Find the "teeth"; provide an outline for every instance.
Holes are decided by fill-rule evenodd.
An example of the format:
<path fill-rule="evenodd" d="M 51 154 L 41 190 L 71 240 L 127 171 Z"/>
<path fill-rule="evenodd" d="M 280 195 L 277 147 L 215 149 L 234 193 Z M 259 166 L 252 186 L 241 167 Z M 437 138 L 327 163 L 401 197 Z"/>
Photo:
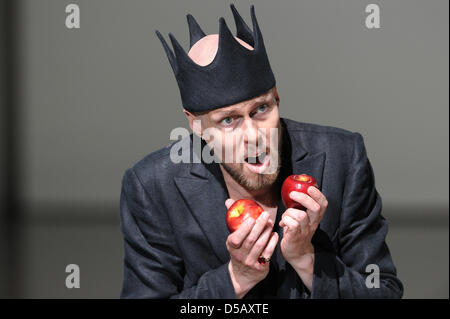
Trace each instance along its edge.
<path fill-rule="evenodd" d="M 266 152 L 264 152 L 255 157 L 247 157 L 246 161 L 249 163 L 254 164 L 260 162 L 258 163 L 262 163 L 264 160 L 266 156 Z"/>

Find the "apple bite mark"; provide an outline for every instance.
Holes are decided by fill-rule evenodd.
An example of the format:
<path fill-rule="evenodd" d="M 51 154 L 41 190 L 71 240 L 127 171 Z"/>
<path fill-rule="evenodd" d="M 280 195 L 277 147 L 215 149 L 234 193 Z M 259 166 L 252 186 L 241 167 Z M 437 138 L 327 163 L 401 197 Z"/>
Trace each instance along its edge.
<path fill-rule="evenodd" d="M 295 175 L 294 178 L 299 181 L 304 182 L 306 182 L 310 181 L 310 177 L 304 174 L 300 174 L 302 175 Z"/>
<path fill-rule="evenodd" d="M 235 209 L 231 211 L 229 217 L 232 218 L 237 217 L 241 215 L 243 213 L 244 209 L 242 206 L 242 205 L 239 206 L 235 208 Z"/>

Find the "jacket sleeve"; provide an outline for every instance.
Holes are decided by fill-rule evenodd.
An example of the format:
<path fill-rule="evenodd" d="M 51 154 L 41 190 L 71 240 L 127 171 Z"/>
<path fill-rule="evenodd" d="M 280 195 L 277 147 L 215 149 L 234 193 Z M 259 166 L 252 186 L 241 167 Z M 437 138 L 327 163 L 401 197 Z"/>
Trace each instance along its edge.
<path fill-rule="evenodd" d="M 125 172 L 122 182 L 122 187 L 120 201 L 120 227 L 123 234 L 124 244 L 124 261 L 123 284 L 120 298 L 236 298 L 235 293 L 228 270 L 227 263 L 202 275 L 195 286 L 184 289 L 184 279 L 185 273 L 182 255 L 178 249 L 170 222 L 166 214 L 159 204 L 156 198 L 157 194 L 153 189 L 146 191 L 133 169 L 129 169 Z"/>
<path fill-rule="evenodd" d="M 382 200 L 375 187 L 374 173 L 367 155 L 362 135 L 354 132 L 354 141 L 353 156 L 345 183 L 338 235 L 338 247 L 336 251 L 326 234 L 319 228 L 313 238 L 313 244 L 315 248 L 315 260 L 313 282 L 310 298 L 401 298 L 403 294 L 403 285 L 396 275 L 396 269 L 391 258 L 390 253 L 385 241 L 388 229 L 387 222 L 381 214 L 382 206 Z M 379 269 L 379 285 L 373 285 L 376 281 L 376 269 Z"/>

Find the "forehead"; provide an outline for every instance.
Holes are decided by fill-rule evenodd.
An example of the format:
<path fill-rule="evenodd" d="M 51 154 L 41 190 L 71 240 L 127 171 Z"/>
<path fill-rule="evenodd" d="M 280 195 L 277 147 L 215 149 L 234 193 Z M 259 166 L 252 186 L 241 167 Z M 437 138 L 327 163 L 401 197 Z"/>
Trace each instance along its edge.
<path fill-rule="evenodd" d="M 250 108 L 258 104 L 266 102 L 273 96 L 272 91 L 273 90 L 269 90 L 269 91 L 257 97 L 232 105 L 224 107 L 208 112 L 208 116 L 213 118 L 230 114 L 234 114 L 246 112 L 248 108 Z"/>

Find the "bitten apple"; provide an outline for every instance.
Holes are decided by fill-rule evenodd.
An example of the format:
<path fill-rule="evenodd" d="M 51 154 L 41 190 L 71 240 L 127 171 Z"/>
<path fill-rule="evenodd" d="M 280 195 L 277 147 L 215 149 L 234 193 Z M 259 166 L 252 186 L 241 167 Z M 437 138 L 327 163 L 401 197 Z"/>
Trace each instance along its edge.
<path fill-rule="evenodd" d="M 262 207 L 254 201 L 250 199 L 240 199 L 233 203 L 233 204 L 228 210 L 226 216 L 226 221 L 228 228 L 230 232 L 234 232 L 247 218 L 251 217 L 256 220 L 260 216 L 263 211 Z"/>
<path fill-rule="evenodd" d="M 289 197 L 289 194 L 293 191 L 301 192 L 307 194 L 308 187 L 313 186 L 318 187 L 316 180 L 314 177 L 304 174 L 298 175 L 291 175 L 287 177 L 282 186 L 281 190 L 281 194 L 283 203 L 286 208 L 293 208 L 302 210 L 306 210 L 303 206 Z"/>

